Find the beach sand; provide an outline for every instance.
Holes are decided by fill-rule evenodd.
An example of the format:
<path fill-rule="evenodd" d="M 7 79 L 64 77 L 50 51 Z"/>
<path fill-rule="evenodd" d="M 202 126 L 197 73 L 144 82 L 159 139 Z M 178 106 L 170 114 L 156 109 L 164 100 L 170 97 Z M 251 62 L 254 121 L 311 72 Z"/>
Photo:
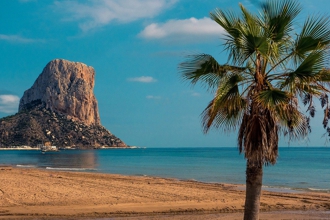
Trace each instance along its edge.
<path fill-rule="evenodd" d="M 92 173 L 51 171 L 35 169 L 27 169 L 8 167 L 0 167 L 0 219 L 97 219 L 107 217 L 113 219 L 242 219 L 245 193 L 241 186 L 231 184 L 205 183 L 194 181 L 184 181 L 154 177 L 145 177 Z M 261 212 L 260 219 L 330 219 L 330 193 L 298 192 L 292 193 L 263 191 L 261 199 Z"/>

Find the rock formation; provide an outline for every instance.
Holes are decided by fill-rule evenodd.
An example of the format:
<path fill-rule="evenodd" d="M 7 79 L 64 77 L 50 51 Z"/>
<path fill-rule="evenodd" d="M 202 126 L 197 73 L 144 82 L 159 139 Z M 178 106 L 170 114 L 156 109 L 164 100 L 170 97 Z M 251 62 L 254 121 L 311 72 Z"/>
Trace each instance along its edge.
<path fill-rule="evenodd" d="M 75 62 L 71 62 L 64 60 L 57 59 L 48 63 L 31 88 L 24 92 L 24 94 L 20 101 L 19 111 L 21 111 L 28 107 L 33 102 L 39 101 L 45 105 L 45 108 L 55 112 L 67 115 L 88 125 L 100 125 L 100 120 L 96 98 L 93 93 L 95 72 L 93 68 L 81 63 Z"/>
<path fill-rule="evenodd" d="M 50 142 L 54 145 L 61 147 L 90 148 L 99 148 L 103 146 L 110 147 L 126 147 L 126 144 L 107 130 L 101 125 L 98 110 L 97 101 L 93 93 L 95 72 L 93 68 L 82 63 L 66 61 L 66 60 L 57 59 L 48 63 L 31 88 L 25 91 L 19 105 L 19 111 L 16 115 L 10 116 L 0 119 L 0 147 L 24 145 L 35 146 L 43 142 Z"/>

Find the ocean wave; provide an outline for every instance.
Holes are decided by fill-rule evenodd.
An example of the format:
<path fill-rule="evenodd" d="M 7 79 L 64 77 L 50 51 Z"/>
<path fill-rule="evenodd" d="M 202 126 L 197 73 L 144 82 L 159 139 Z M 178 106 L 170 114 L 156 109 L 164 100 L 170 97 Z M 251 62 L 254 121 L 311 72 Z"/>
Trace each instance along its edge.
<path fill-rule="evenodd" d="M 308 188 L 308 190 L 313 191 L 326 192 L 330 192 L 330 189 L 320 189 L 312 188 Z"/>
<path fill-rule="evenodd" d="M 143 174 L 133 174 L 136 176 L 140 176 L 147 177 L 149 175 Z"/>
<path fill-rule="evenodd" d="M 308 188 L 300 188 L 290 187 L 272 186 L 262 186 L 262 189 L 267 191 L 287 193 L 300 193 L 308 191 L 326 192 L 329 193 L 330 191 L 330 189 L 326 189 Z"/>
<path fill-rule="evenodd" d="M 284 187 L 278 186 L 262 186 L 262 189 L 268 191 L 274 192 L 285 193 L 301 193 L 303 189 L 297 188 Z"/>
<path fill-rule="evenodd" d="M 24 165 L 18 164 L 15 166 L 19 167 L 28 168 L 34 168 L 38 166 L 34 165 Z"/>
<path fill-rule="evenodd" d="M 98 169 L 88 168 L 62 168 L 50 167 L 46 167 L 46 169 L 51 170 L 55 170 L 70 171 L 94 171 Z"/>

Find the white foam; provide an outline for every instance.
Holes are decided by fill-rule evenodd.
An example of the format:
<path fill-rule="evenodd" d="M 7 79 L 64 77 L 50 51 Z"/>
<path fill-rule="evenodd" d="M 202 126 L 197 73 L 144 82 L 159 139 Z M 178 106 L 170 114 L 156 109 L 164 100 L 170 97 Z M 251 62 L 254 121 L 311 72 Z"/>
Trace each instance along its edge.
<path fill-rule="evenodd" d="M 262 186 L 262 189 L 268 191 L 274 192 L 287 193 L 301 193 L 303 192 L 302 189 L 298 189 L 285 187 L 271 186 Z"/>
<path fill-rule="evenodd" d="M 308 188 L 308 190 L 313 191 L 323 191 L 324 192 L 325 191 L 329 192 L 330 190 L 330 189 L 320 189 L 312 188 Z"/>
<path fill-rule="evenodd" d="M 20 167 L 30 168 L 34 168 L 37 166 L 33 165 L 22 165 L 18 164 L 15 166 Z"/>
<path fill-rule="evenodd" d="M 98 169 L 88 168 L 60 168 L 50 167 L 46 167 L 46 169 L 52 170 L 56 170 L 71 171 L 94 171 Z"/>

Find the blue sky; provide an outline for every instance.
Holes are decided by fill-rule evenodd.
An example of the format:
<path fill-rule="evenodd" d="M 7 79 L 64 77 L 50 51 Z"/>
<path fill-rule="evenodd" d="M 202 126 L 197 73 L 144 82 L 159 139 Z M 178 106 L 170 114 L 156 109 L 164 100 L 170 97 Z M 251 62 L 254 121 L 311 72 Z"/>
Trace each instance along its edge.
<path fill-rule="evenodd" d="M 239 1 L 233 0 L 98 0 L 62 0 L 0 0 L 0 49 L 2 55 L 0 61 L 0 118 L 17 112 L 19 99 L 26 90 L 30 88 L 48 61 L 59 58 L 77 62 L 81 62 L 94 67 L 96 74 L 94 93 L 98 101 L 102 124 L 114 134 L 130 145 L 149 147 L 213 147 L 236 146 L 236 133 L 231 134 L 211 129 L 210 134 L 204 135 L 201 128 L 200 114 L 213 96 L 200 86 L 191 87 L 187 82 L 183 82 L 178 72 L 178 64 L 183 61 L 185 55 L 204 52 L 215 56 L 220 63 L 226 63 L 226 54 L 223 50 L 221 38 L 223 33 L 221 27 L 209 19 L 209 12 L 217 8 L 238 10 Z M 302 22 L 310 14 L 326 14 L 330 5 L 329 0 L 299 0 L 303 7 L 302 16 L 297 20 Z M 308 141 L 291 142 L 290 146 L 322 146 L 324 143 L 321 114 L 317 118 L 313 120 L 313 131 Z M 256 1 L 242 0 L 243 5 L 254 11 Z M 281 138 L 280 146 L 288 146 L 288 140 Z"/>

